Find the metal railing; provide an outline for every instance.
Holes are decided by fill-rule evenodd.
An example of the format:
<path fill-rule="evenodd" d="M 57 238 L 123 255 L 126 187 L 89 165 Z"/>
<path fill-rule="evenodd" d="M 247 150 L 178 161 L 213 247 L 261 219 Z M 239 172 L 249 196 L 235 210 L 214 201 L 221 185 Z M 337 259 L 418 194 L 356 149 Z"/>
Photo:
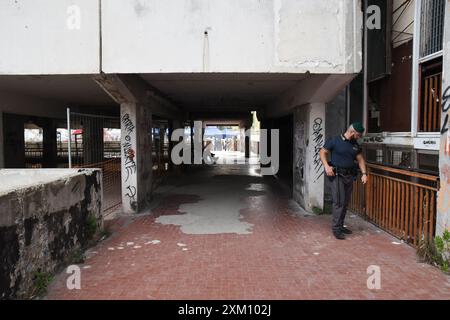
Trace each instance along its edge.
<path fill-rule="evenodd" d="M 106 216 L 115 212 L 115 210 L 120 209 L 122 204 L 121 189 L 121 159 L 119 158 L 109 160 L 98 163 L 86 165 L 74 165 L 73 168 L 98 168 L 102 170 L 103 194 L 103 215 Z"/>
<path fill-rule="evenodd" d="M 368 164 L 369 178 L 368 183 L 364 186 L 358 178 L 355 182 L 352 197 L 349 206 L 350 210 L 364 217 L 386 231 L 416 247 L 421 240 L 430 240 L 434 237 L 436 220 L 436 198 L 440 179 L 436 176 L 372 164 Z"/>

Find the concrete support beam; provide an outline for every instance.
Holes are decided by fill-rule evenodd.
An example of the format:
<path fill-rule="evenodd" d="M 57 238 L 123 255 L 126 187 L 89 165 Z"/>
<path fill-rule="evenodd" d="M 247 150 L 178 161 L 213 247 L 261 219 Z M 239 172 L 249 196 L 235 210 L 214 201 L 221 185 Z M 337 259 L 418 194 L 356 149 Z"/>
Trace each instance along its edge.
<path fill-rule="evenodd" d="M 340 75 L 334 74 L 325 74 L 321 75 L 311 75 L 304 79 L 296 86 L 284 94 L 272 104 L 266 107 L 263 112 L 265 117 L 272 118 L 281 117 L 286 115 L 292 113 L 294 108 L 311 103 L 327 103 L 331 101 L 346 85 L 350 83 L 356 75 L 354 74 L 344 74 Z"/>
<path fill-rule="evenodd" d="M 438 195 L 437 204 L 436 235 L 442 235 L 445 230 L 450 230 L 450 2 L 446 0 L 444 35 L 444 46 L 443 69 L 443 96 L 441 120 L 441 138 L 439 159 L 440 177 L 441 186 Z"/>
<path fill-rule="evenodd" d="M 108 75 L 103 74 L 94 78 L 97 82 L 116 102 L 120 103 L 121 125 L 121 157 L 122 189 L 122 199 L 123 211 L 128 214 L 137 213 L 141 211 L 147 207 L 151 199 L 152 187 L 152 110 L 163 110 L 162 100 L 154 96 L 144 84 L 138 76 Z"/>
<path fill-rule="evenodd" d="M 325 104 L 321 103 L 314 103 L 295 108 L 294 113 L 294 128 L 293 155 L 294 159 L 293 164 L 293 197 L 303 208 L 311 212 L 315 208 L 323 210 L 324 200 L 324 174 L 323 167 L 320 161 L 319 152 L 324 143 L 325 135 Z"/>
<path fill-rule="evenodd" d="M 109 94 L 111 98 L 119 104 L 126 102 L 132 101 L 136 102 L 141 101 L 153 101 L 154 103 L 152 111 L 152 114 L 166 119 L 174 119 L 179 118 L 184 115 L 184 112 L 170 101 L 138 75 L 134 74 L 119 74 L 109 75 L 101 74 L 93 76 L 93 79 Z"/>

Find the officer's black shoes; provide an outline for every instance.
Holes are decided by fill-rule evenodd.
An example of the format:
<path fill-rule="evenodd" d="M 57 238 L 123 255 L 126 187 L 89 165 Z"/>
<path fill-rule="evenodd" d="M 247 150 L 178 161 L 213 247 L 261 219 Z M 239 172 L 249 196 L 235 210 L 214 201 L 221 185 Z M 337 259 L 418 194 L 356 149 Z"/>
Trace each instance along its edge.
<path fill-rule="evenodd" d="M 345 235 L 341 232 L 342 233 L 334 232 L 333 233 L 336 239 L 343 240 L 345 240 Z"/>
<path fill-rule="evenodd" d="M 341 230 L 342 233 L 347 234 L 352 234 L 352 231 L 351 230 L 344 227 L 342 227 Z"/>

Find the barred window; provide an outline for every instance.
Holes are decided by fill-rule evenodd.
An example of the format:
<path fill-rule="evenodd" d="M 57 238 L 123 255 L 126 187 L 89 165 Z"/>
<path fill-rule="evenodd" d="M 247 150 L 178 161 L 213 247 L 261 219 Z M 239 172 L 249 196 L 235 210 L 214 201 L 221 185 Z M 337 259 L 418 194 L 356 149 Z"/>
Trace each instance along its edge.
<path fill-rule="evenodd" d="M 374 163 L 378 163 L 382 164 L 384 162 L 384 158 L 383 149 L 379 149 L 371 147 L 367 147 L 367 151 L 366 156 L 368 161 Z"/>
<path fill-rule="evenodd" d="M 407 150 L 390 150 L 391 163 L 390 164 L 394 166 L 402 167 L 407 168 L 411 168 L 412 166 L 412 162 L 411 151 Z"/>
<path fill-rule="evenodd" d="M 444 17 L 445 7 L 445 0 L 422 0 L 421 11 L 421 27 L 420 54 L 421 58 L 433 54 L 442 50 L 443 46 Z"/>

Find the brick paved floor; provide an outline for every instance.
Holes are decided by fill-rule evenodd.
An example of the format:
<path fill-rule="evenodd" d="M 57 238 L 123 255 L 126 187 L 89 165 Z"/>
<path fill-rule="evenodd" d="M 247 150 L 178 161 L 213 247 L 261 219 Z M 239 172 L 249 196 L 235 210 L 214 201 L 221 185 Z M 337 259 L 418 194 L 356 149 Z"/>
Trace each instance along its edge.
<path fill-rule="evenodd" d="M 49 288 L 47 299 L 450 299 L 450 279 L 434 267 L 418 262 L 414 249 L 350 213 L 345 223 L 355 232 L 344 241 L 335 240 L 330 231 L 330 216 L 314 216 L 306 214 L 292 203 L 280 190 L 272 178 L 263 178 L 251 173 L 248 168 L 238 168 L 230 166 L 226 169 L 209 168 L 202 174 L 191 174 L 166 187 L 158 194 L 150 214 L 119 218 L 111 222 L 112 235 L 87 252 L 88 258 L 82 266 L 81 290 L 69 291 L 66 287 L 67 273 L 59 274 Z M 192 229 L 174 224 L 157 223 L 157 218 L 187 214 L 179 209 L 195 210 L 205 200 L 205 189 L 198 189 L 199 183 L 204 187 L 213 189 L 218 185 L 233 189 L 236 193 L 222 195 L 236 202 L 236 194 L 241 196 L 242 206 L 238 220 L 246 224 L 248 232 L 215 233 L 217 226 Z M 378 265 L 381 269 L 381 290 L 371 290 L 367 288 L 367 269 L 368 265 Z M 226 201 L 212 206 L 211 212 L 225 212 Z M 184 228 L 198 233 L 183 232 Z M 188 190 L 200 190 L 197 194 Z"/>

